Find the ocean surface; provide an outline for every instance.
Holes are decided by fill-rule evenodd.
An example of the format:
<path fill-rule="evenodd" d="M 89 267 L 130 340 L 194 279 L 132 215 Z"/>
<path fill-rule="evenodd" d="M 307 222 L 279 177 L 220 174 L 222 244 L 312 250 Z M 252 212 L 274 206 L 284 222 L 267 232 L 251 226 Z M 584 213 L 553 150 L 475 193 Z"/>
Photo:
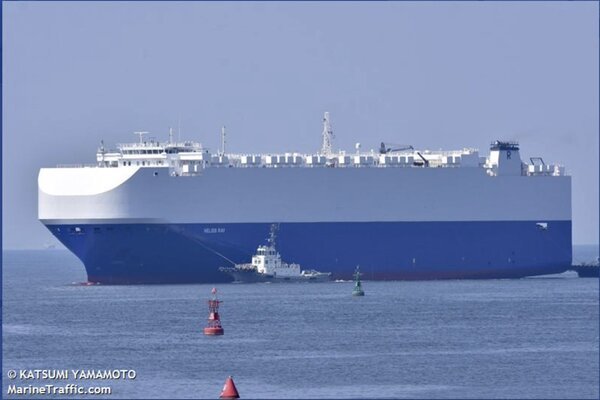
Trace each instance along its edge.
<path fill-rule="evenodd" d="M 208 338 L 201 333 L 208 316 L 207 303 L 213 285 L 82 286 L 86 278 L 82 264 L 67 251 L 3 251 L 2 398 L 43 398 L 48 396 L 6 395 L 9 385 L 23 386 L 64 385 L 70 382 L 83 387 L 108 386 L 113 390 L 110 396 L 78 396 L 84 398 L 218 398 L 227 376 L 232 374 L 241 398 L 599 398 L 599 279 L 579 278 L 573 271 L 558 275 L 514 280 L 383 282 L 363 282 L 366 295 L 362 298 L 352 298 L 352 282 L 272 284 L 229 284 L 217 286 L 225 336 Z M 70 373 L 68 380 L 8 379 L 9 371 L 36 370 L 136 370 L 134 380 L 75 380 Z M 574 262 L 594 261 L 598 255 L 598 246 L 575 247 Z"/>

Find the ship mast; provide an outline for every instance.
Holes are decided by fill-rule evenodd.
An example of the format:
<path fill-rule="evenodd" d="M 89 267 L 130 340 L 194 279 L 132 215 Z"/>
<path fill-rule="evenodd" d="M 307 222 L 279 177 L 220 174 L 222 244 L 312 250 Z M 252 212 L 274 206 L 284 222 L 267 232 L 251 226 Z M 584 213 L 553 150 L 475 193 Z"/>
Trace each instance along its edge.
<path fill-rule="evenodd" d="M 226 147 L 226 135 L 225 126 L 223 126 L 221 130 L 221 155 L 224 155 L 225 153 Z"/>
<path fill-rule="evenodd" d="M 150 132 L 144 131 L 138 131 L 134 132 L 135 135 L 139 135 L 140 143 L 141 144 L 143 144 L 143 136 L 149 133 Z"/>
<path fill-rule="evenodd" d="M 100 141 L 101 145 L 100 149 L 101 157 L 101 162 L 100 166 L 103 167 L 105 163 L 105 157 L 106 149 L 105 151 L 104 141 L 102 140 Z"/>
<path fill-rule="evenodd" d="M 278 226 L 277 224 L 271 224 L 270 231 L 270 235 L 268 240 L 269 244 L 271 247 L 275 247 L 276 237 L 276 233 Z"/>
<path fill-rule="evenodd" d="M 323 139 L 321 151 L 321 154 L 328 156 L 332 153 L 332 145 L 334 136 L 332 130 L 329 116 L 329 112 L 325 112 L 323 120 L 323 134 L 322 132 Z"/>

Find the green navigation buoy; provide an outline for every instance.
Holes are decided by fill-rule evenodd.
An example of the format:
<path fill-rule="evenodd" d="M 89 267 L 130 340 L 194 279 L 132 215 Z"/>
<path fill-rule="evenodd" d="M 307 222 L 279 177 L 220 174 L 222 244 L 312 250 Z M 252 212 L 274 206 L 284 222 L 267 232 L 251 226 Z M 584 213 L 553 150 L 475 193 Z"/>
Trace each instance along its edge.
<path fill-rule="evenodd" d="M 359 266 L 357 266 L 354 274 L 355 278 L 355 285 L 353 290 L 352 293 L 353 296 L 364 296 L 364 292 L 362 288 L 361 283 L 360 277 L 361 273 L 359 271 Z"/>

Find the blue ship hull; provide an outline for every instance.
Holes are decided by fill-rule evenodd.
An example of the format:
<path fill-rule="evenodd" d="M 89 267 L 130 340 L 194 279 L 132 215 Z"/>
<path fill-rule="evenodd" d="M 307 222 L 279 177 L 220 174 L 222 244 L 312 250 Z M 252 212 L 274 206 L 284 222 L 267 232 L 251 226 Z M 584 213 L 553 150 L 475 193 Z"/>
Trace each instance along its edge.
<path fill-rule="evenodd" d="M 358 264 L 365 280 L 385 280 L 511 278 L 564 272 L 571 267 L 571 221 L 548 221 L 547 229 L 543 229 L 534 221 L 502 222 L 410 222 L 282 223 L 278 235 L 278 248 L 285 262 L 300 263 L 304 269 L 314 269 L 332 273 L 332 279 L 349 279 Z M 89 281 L 107 284 L 160 283 L 213 283 L 230 282 L 232 278 L 218 269 L 232 264 L 249 262 L 258 245 L 263 244 L 269 232 L 270 223 L 246 223 L 242 224 L 127 224 L 47 225 L 48 229 L 84 263 Z"/>

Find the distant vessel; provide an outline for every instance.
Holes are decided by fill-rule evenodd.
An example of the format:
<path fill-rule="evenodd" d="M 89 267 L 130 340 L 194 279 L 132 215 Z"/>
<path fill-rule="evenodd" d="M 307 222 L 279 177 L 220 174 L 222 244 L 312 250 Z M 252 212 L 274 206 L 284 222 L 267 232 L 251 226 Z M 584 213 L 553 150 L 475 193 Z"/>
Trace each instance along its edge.
<path fill-rule="evenodd" d="M 416 150 L 412 145 L 378 144 L 365 152 L 358 143 L 352 151 L 335 151 L 329 113 L 324 114 L 321 150 L 310 154 L 293 152 L 274 154 L 226 153 L 224 128 L 221 132 L 221 148 L 213 152 L 195 141 L 174 141 L 172 131 L 167 140 L 148 137 L 147 132 L 137 132 L 139 142 L 118 145 L 110 150 L 102 143 L 96 154 L 96 164 L 41 169 L 38 178 L 38 217 L 51 233 L 83 262 L 89 282 L 114 283 L 189 283 L 230 282 L 233 277 L 219 271 L 225 259 L 237 264 L 246 262 L 274 223 L 278 224 L 279 250 L 288 258 L 303 265 L 314 265 L 332 273 L 332 278 L 351 280 L 355 266 L 360 263 L 368 280 L 509 278 L 560 273 L 572 267 L 571 179 L 562 165 L 546 163 L 540 158 L 521 159 L 518 142 L 492 141 L 489 154 L 481 157 L 478 150 L 467 148 L 449 151 Z"/>
<path fill-rule="evenodd" d="M 596 262 L 582 263 L 578 265 L 574 265 L 572 269 L 576 271 L 579 277 L 584 278 L 600 278 L 600 260 L 597 258 Z"/>
<path fill-rule="evenodd" d="M 233 267 L 221 267 L 220 270 L 230 275 L 238 282 L 268 282 L 291 281 L 326 281 L 330 280 L 331 273 L 326 273 L 313 270 L 301 270 L 300 265 L 294 263 L 290 264 L 283 262 L 279 253 L 276 248 L 276 236 L 277 226 L 272 223 L 268 240 L 268 245 L 263 245 L 259 246 L 256 253 L 252 258 L 251 264 L 237 264 Z"/>
<path fill-rule="evenodd" d="M 360 277 L 361 273 L 359 271 L 359 267 L 357 266 L 354 274 L 355 278 L 355 285 L 352 294 L 354 296 L 364 296 L 364 292 L 362 288 Z"/>

